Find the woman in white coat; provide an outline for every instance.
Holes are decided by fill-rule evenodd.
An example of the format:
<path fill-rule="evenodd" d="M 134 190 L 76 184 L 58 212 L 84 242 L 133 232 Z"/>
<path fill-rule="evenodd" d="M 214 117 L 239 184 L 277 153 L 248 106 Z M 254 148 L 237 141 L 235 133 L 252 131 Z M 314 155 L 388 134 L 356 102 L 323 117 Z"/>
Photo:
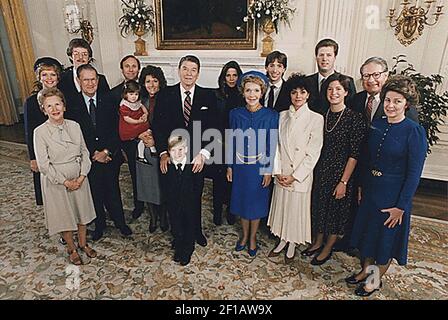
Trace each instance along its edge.
<path fill-rule="evenodd" d="M 286 83 L 291 100 L 291 108 L 280 113 L 279 128 L 279 141 L 276 151 L 273 174 L 275 178 L 275 184 L 268 222 L 272 233 L 280 238 L 280 243 L 268 253 L 270 257 L 278 256 L 284 248 L 289 245 L 285 256 L 285 263 L 291 263 L 294 257 L 296 244 L 302 244 L 306 242 L 311 242 L 311 191 L 313 175 L 313 170 L 319 158 L 323 142 L 323 127 L 324 121 L 321 115 L 310 110 L 307 103 L 309 96 L 309 90 L 306 86 L 304 75 L 293 74 Z"/>

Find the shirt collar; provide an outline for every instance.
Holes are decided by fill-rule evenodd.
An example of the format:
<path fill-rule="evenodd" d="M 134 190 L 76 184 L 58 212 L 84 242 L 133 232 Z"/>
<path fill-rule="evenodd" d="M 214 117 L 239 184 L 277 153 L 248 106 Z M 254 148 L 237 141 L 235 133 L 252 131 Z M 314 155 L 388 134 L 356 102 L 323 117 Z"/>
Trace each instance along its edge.
<path fill-rule="evenodd" d="M 181 162 L 180 160 L 180 162 L 173 159 L 172 160 L 173 164 L 176 168 L 177 170 L 177 164 L 181 163 L 182 165 L 182 170 L 184 170 L 186 163 L 186 155 Z"/>
<path fill-rule="evenodd" d="M 88 109 L 90 101 L 90 99 L 93 99 L 96 107 L 97 105 L 97 93 L 92 97 L 90 97 L 86 95 L 83 92 L 82 95 L 84 99 L 85 103 Z"/>
<path fill-rule="evenodd" d="M 73 65 L 73 78 L 75 86 L 78 92 L 81 92 L 81 88 L 77 80 L 77 74 L 76 69 Z"/>
<path fill-rule="evenodd" d="M 182 98 L 182 100 L 184 100 L 186 96 L 185 92 L 188 91 L 190 92 L 190 97 L 193 101 L 193 98 L 195 90 L 196 85 L 195 85 L 190 89 L 188 90 L 183 87 L 181 83 L 180 85 L 180 89 Z"/>

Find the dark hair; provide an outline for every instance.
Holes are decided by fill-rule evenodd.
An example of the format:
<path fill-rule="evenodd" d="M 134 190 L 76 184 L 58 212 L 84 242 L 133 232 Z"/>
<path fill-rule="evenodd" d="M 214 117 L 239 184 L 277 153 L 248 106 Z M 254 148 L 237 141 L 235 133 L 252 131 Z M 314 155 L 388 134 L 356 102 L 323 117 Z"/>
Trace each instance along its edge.
<path fill-rule="evenodd" d="M 351 81 L 349 77 L 342 74 L 334 74 L 328 78 L 328 84 L 329 84 L 334 81 L 338 81 L 347 93 L 348 91 L 349 93 L 350 85 Z"/>
<path fill-rule="evenodd" d="M 198 72 L 200 69 L 200 63 L 199 58 L 193 55 L 187 55 L 183 57 L 179 60 L 178 69 L 180 69 L 183 63 L 183 62 L 188 61 L 195 63 L 198 67 Z"/>
<path fill-rule="evenodd" d="M 138 92 L 140 95 L 140 86 L 137 81 L 133 80 L 129 80 L 124 83 L 121 97 L 123 98 L 121 99 L 126 99 L 126 95 L 129 93 Z"/>
<path fill-rule="evenodd" d="M 48 88 L 40 90 L 37 96 L 39 106 L 42 112 L 43 110 L 44 112 L 43 104 L 46 98 L 54 96 L 56 96 L 60 97 L 65 107 L 66 105 L 66 103 L 65 98 L 63 94 L 58 88 L 54 87 L 52 88 Z"/>
<path fill-rule="evenodd" d="M 66 51 L 67 56 L 68 56 L 71 63 L 73 63 L 72 56 L 74 47 L 75 48 L 84 48 L 88 50 L 89 60 L 93 58 L 93 52 L 91 47 L 89 43 L 85 40 L 81 38 L 73 38 L 69 43 L 69 45 Z"/>
<path fill-rule="evenodd" d="M 274 62 L 276 60 L 281 64 L 283 65 L 286 70 L 287 66 L 287 55 L 279 51 L 274 51 L 272 52 L 266 56 L 265 63 L 265 67 L 268 67 L 269 64 Z"/>
<path fill-rule="evenodd" d="M 218 78 L 218 81 L 219 91 L 222 97 L 226 96 L 225 95 L 225 87 L 227 86 L 226 81 L 226 75 L 228 70 L 231 69 L 236 69 L 238 78 L 240 78 L 243 73 L 240 66 L 239 66 L 238 62 L 232 60 L 232 61 L 227 62 L 223 67 Z"/>
<path fill-rule="evenodd" d="M 132 58 L 136 60 L 137 61 L 138 69 L 140 70 L 141 65 L 139 59 L 133 55 L 129 55 L 125 56 L 125 57 L 121 59 L 120 64 L 120 69 L 123 69 L 123 66 L 124 62 L 130 58 Z"/>
<path fill-rule="evenodd" d="M 318 50 L 322 47 L 333 47 L 335 55 L 336 57 L 338 54 L 339 47 L 336 41 L 327 38 L 320 41 L 318 43 L 315 48 L 315 56 L 317 56 L 318 52 Z"/>
<path fill-rule="evenodd" d="M 306 81 L 305 82 L 306 75 L 299 73 L 293 73 L 288 79 L 286 82 L 286 86 L 288 94 L 291 94 L 292 91 L 298 88 L 301 89 L 305 89 L 309 94 L 310 90 Z"/>
<path fill-rule="evenodd" d="M 149 66 L 144 67 L 141 71 L 139 79 L 139 85 L 140 83 L 142 97 L 144 97 L 148 96 L 148 93 L 146 89 L 145 91 L 145 84 L 146 78 L 147 76 L 151 76 L 155 78 L 159 81 L 160 90 L 166 87 L 167 86 L 167 82 L 163 72 L 161 68 L 156 66 L 151 65 L 147 65 Z"/>
<path fill-rule="evenodd" d="M 404 96 L 408 104 L 408 105 L 417 106 L 419 102 L 419 97 L 420 95 L 416 83 L 410 77 L 402 75 L 396 75 L 389 78 L 384 85 L 381 92 L 381 100 L 384 100 L 385 96 L 387 92 L 392 91 L 400 94 Z"/>
<path fill-rule="evenodd" d="M 83 70 L 88 70 L 95 71 L 97 77 L 98 77 L 98 73 L 95 67 L 94 67 L 90 64 L 86 64 L 78 67 L 76 71 L 77 77 L 80 78 L 80 75 Z"/>

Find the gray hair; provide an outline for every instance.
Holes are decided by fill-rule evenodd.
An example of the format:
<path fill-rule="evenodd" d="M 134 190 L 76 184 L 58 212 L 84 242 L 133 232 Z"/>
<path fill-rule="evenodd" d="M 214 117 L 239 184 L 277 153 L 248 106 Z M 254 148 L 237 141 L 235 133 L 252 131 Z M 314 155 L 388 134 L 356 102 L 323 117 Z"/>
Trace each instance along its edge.
<path fill-rule="evenodd" d="M 363 69 L 367 64 L 374 63 L 381 66 L 383 70 L 383 72 L 387 72 L 388 70 L 388 66 L 386 60 L 380 57 L 375 56 L 369 58 L 364 62 L 360 68 L 360 73 L 362 76 L 362 71 Z"/>

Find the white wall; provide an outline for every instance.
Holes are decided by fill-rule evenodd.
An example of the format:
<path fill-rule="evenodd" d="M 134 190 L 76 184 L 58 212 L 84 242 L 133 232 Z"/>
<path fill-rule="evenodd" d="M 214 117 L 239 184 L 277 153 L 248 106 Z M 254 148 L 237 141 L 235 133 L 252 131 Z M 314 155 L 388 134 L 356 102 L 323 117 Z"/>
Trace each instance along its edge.
<path fill-rule="evenodd" d="M 294 17 L 291 22 L 291 28 L 281 25 L 279 34 L 274 34 L 275 48 L 288 54 L 288 66 L 287 75 L 294 72 L 312 73 L 316 71 L 314 52 L 314 45 L 324 37 L 334 38 L 340 45 L 340 51 L 336 65 L 337 70 L 359 79 L 359 67 L 368 57 L 376 55 L 384 57 L 392 67 L 392 57 L 404 53 L 417 70 L 425 74 L 439 73 L 446 78 L 442 89 L 448 90 L 448 13 L 447 0 L 443 0 L 445 6 L 445 13 L 435 27 L 425 27 L 423 34 L 418 40 L 408 47 L 402 46 L 395 37 L 386 17 L 390 7 L 394 6 L 398 9 L 399 0 L 292 0 L 291 2 L 297 9 Z M 119 0 L 76 0 L 81 5 L 85 5 L 85 11 L 91 13 L 89 18 L 95 29 L 95 38 L 92 45 L 99 70 L 105 74 L 112 87 L 121 81 L 119 62 L 121 57 L 134 52 L 134 35 L 124 39 L 120 35 L 118 25 L 119 18 L 122 14 Z M 64 27 L 63 8 L 65 1 L 59 0 L 23 0 L 27 9 L 34 49 L 37 56 L 53 56 L 65 64 L 69 63 L 65 51 L 70 39 L 78 36 L 68 34 Z M 142 59 L 145 64 L 154 62 L 165 66 L 170 82 L 176 81 L 175 62 L 182 56 L 188 53 L 194 54 L 211 65 L 201 75 L 200 84 L 215 87 L 219 71 L 219 61 L 223 64 L 229 60 L 244 60 L 246 67 L 262 68 L 264 59 L 260 57 L 262 33 L 258 35 L 258 50 L 156 50 L 154 36 L 145 35 L 149 56 Z M 425 171 L 425 176 L 448 180 L 448 173 L 437 176 L 442 171 L 448 171 L 445 164 L 448 159 L 448 125 L 441 128 L 443 133 L 441 142 L 428 159 Z M 365 22 L 371 22 L 372 16 L 375 27 L 367 27 Z M 357 80 L 358 90 L 360 85 Z"/>

